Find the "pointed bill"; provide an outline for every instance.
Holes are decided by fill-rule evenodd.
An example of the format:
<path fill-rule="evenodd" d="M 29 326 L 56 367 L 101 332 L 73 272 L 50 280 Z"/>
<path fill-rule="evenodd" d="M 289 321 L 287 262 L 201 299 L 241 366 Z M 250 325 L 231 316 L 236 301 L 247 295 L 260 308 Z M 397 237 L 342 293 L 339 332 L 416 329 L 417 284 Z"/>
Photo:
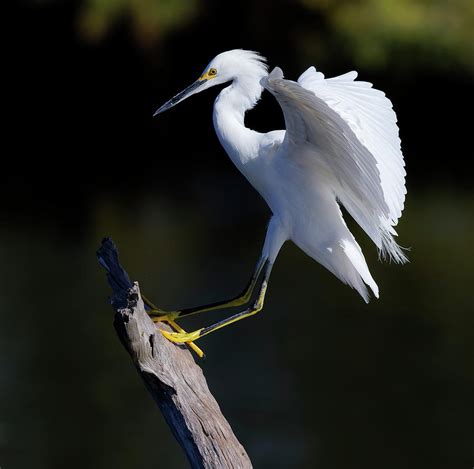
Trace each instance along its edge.
<path fill-rule="evenodd" d="M 153 115 L 154 117 L 163 112 L 166 111 L 185 99 L 199 91 L 200 91 L 201 86 L 205 84 L 209 80 L 200 78 L 181 92 L 179 93 L 168 101 L 158 109 L 157 109 Z"/>

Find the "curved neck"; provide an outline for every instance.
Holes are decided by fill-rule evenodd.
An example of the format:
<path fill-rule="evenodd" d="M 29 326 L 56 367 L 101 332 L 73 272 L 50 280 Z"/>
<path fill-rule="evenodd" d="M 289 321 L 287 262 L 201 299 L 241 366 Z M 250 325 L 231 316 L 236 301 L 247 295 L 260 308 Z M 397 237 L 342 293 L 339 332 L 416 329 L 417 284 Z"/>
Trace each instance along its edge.
<path fill-rule="evenodd" d="M 215 129 L 218 137 L 221 143 L 233 161 L 239 168 L 249 160 L 255 158 L 258 154 L 258 147 L 260 140 L 261 134 L 245 127 L 244 120 L 245 112 L 253 108 L 261 96 L 262 90 L 259 77 L 239 77 L 234 79 L 231 85 L 221 91 L 215 102 L 213 117 Z"/>

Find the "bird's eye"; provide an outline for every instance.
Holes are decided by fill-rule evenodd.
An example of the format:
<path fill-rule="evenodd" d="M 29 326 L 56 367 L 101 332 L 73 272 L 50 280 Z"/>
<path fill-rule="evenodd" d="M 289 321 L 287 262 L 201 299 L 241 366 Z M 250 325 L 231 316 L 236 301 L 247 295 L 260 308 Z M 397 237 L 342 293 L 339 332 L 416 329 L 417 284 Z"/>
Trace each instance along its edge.
<path fill-rule="evenodd" d="M 215 76 L 217 74 L 217 70 L 215 68 L 211 68 L 208 73 L 211 76 Z"/>

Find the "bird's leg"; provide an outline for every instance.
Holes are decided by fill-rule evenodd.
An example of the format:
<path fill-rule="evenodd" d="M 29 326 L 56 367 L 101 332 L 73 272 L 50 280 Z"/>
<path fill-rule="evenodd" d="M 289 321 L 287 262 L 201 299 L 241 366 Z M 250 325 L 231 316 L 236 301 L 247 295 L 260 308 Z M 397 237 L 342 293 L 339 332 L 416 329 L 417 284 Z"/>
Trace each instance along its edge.
<path fill-rule="evenodd" d="M 173 320 L 184 317 L 206 312 L 234 307 L 241 306 L 248 303 L 251 298 L 259 276 L 265 263 L 265 257 L 261 256 L 257 264 L 253 274 L 246 287 L 241 294 L 231 299 L 200 306 L 188 308 L 181 310 L 171 312 L 162 310 L 153 306 L 151 302 L 145 298 L 144 299 L 151 308 L 151 310 L 147 311 L 154 322 L 157 322 Z"/>
<path fill-rule="evenodd" d="M 240 306 L 249 302 L 251 298 L 259 276 L 265 264 L 266 258 L 262 255 L 257 264 L 254 272 L 244 291 L 240 295 L 229 300 L 221 301 L 197 307 L 189 308 L 177 311 L 166 311 L 156 307 L 154 304 L 143 295 L 142 296 L 143 302 L 151 309 L 147 309 L 147 313 L 154 322 L 166 322 L 175 330 L 177 334 L 186 335 L 187 333 L 176 323 L 176 319 L 204 312 Z M 180 342 L 186 342 L 189 347 L 200 357 L 204 356 L 202 350 L 194 344 L 192 340 L 184 340 Z"/>
<path fill-rule="evenodd" d="M 208 334 L 224 327 L 240 320 L 254 315 L 262 310 L 263 306 L 269 278 L 272 266 L 271 262 L 266 261 L 265 275 L 261 284 L 258 296 L 256 300 L 252 306 L 241 312 L 233 315 L 223 320 L 204 328 L 188 333 L 176 332 L 172 333 L 163 330 L 161 331 L 164 336 L 171 341 L 178 343 L 194 341 Z"/>

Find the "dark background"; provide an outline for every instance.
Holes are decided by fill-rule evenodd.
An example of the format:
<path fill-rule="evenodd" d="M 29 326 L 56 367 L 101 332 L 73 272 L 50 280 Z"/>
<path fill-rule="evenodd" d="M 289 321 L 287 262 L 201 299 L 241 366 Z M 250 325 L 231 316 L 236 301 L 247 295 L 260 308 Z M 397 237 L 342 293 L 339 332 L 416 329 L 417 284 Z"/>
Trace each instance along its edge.
<path fill-rule="evenodd" d="M 257 468 L 471 468 L 474 463 L 474 319 L 473 283 L 472 98 L 474 67 L 474 12 L 471 1 L 311 0 L 221 2 L 217 0 L 101 0 L 16 2 L 13 13 L 2 17 L 7 36 L 3 75 L 5 80 L 0 229 L 0 467 L 5 468 L 104 468 L 187 467 L 184 458 L 114 334 L 105 278 L 94 257 L 102 236 L 111 235 L 119 246 L 123 263 L 149 297 L 166 309 L 214 301 L 236 294 L 246 282 L 259 253 L 270 211 L 232 164 L 216 140 L 210 115 L 217 90 L 198 95 L 158 118 L 151 117 L 156 108 L 195 79 L 215 54 L 234 47 L 258 50 L 293 80 L 312 63 L 329 77 L 357 68 L 361 79 L 372 82 L 392 99 L 398 116 L 408 175 L 406 209 L 398 227 L 400 244 L 411 247 L 409 265 L 378 264 L 374 246 L 354 227 L 382 296 L 367 305 L 351 290 L 289 243 L 276 262 L 264 313 L 200 341 L 209 358 L 202 364 L 214 395 Z M 283 127 L 281 112 L 271 96 L 267 94 L 245 122 L 260 131 Z M 217 320 L 218 312 L 185 323 L 190 328 Z"/>

